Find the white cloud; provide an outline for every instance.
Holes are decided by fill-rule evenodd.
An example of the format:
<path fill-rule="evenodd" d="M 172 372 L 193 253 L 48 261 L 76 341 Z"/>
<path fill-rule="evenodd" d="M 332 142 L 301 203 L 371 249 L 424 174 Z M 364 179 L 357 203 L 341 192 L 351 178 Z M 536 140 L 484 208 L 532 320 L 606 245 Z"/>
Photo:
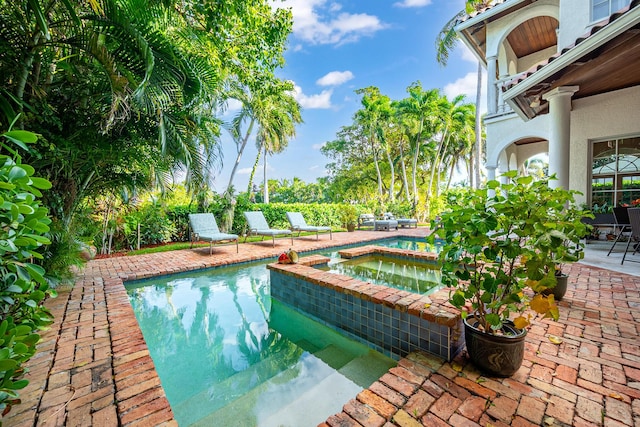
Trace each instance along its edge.
<path fill-rule="evenodd" d="M 332 89 L 323 90 L 320 94 L 309 95 L 305 95 L 302 91 L 301 86 L 294 85 L 294 97 L 300 104 L 303 108 L 310 109 L 328 109 L 332 107 L 331 102 Z"/>
<path fill-rule="evenodd" d="M 403 1 L 395 3 L 394 2 L 394 6 L 403 8 L 422 7 L 426 6 L 430 4 L 431 4 L 431 0 L 403 0 Z"/>
<path fill-rule="evenodd" d="M 310 167 L 307 169 L 311 171 L 319 169 L 322 166 L 318 165 L 314 165 Z"/>
<path fill-rule="evenodd" d="M 314 144 L 312 145 L 312 149 L 317 150 L 319 150 L 326 145 L 326 142 L 322 142 L 324 143 Z"/>
<path fill-rule="evenodd" d="M 467 102 L 471 102 L 475 103 L 477 87 L 477 72 L 471 72 L 452 83 L 447 84 L 442 91 L 450 100 L 457 96 L 462 94 L 466 96 Z M 480 108 L 483 114 L 486 110 L 486 87 L 484 84 L 486 81 L 486 74 L 483 69 L 482 84 L 482 90 Z"/>
<path fill-rule="evenodd" d="M 242 102 L 236 99 L 230 98 L 229 98 L 227 103 L 227 107 L 226 112 L 229 113 L 239 111 L 242 107 Z"/>
<path fill-rule="evenodd" d="M 463 60 L 470 62 L 477 63 L 478 61 L 477 57 L 474 54 L 465 44 L 461 43 L 459 44 L 461 48 L 457 48 L 461 51 L 461 56 Z"/>
<path fill-rule="evenodd" d="M 337 86 L 342 84 L 354 78 L 353 72 L 349 71 L 342 71 L 344 72 L 337 71 L 333 71 L 328 73 L 316 81 L 316 84 L 323 86 Z"/>
<path fill-rule="evenodd" d="M 293 34 L 301 39 L 314 44 L 342 44 L 359 40 L 362 36 L 369 36 L 387 27 L 378 17 L 364 13 L 356 14 L 341 12 L 342 6 L 336 2 L 329 3 L 325 0 L 287 0 L 282 2 L 274 2 L 274 7 L 291 8 L 293 16 Z"/>
<path fill-rule="evenodd" d="M 237 170 L 237 175 L 250 175 L 253 169 L 252 167 L 250 168 L 241 168 Z M 259 163 L 256 167 L 256 176 L 261 175 L 263 170 L 264 170 L 264 163 Z M 275 171 L 275 169 L 271 167 L 271 165 L 269 161 L 267 164 L 267 172 L 271 172 Z M 255 178 L 254 176 L 254 180 L 255 182 Z"/>

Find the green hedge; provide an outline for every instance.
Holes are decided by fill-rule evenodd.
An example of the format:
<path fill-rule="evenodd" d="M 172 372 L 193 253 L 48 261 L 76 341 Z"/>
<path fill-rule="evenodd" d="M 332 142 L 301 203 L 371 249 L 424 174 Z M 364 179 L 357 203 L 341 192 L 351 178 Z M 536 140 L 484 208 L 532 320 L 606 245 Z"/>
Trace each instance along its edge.
<path fill-rule="evenodd" d="M 238 196 L 237 200 L 231 200 L 222 196 L 215 195 L 210 200 L 205 212 L 213 213 L 221 230 L 237 234 L 241 236 L 246 233 L 247 229 L 246 221 L 243 213 L 247 211 L 262 211 L 268 224 L 273 228 L 288 229 L 290 225 L 286 217 L 286 212 L 301 212 L 309 225 L 329 226 L 335 229 L 343 228 L 341 217 L 346 204 L 342 203 L 294 203 L 290 204 L 282 203 L 273 203 L 267 204 L 250 202 L 245 195 Z M 188 214 L 202 212 L 196 205 L 164 206 L 159 204 L 146 206 L 138 212 L 126 215 L 125 222 L 130 225 L 127 229 L 127 235 L 125 240 L 129 242 L 129 247 L 134 247 L 133 243 L 137 238 L 137 231 L 135 227 L 139 219 L 141 225 L 141 244 L 158 243 L 164 241 L 185 242 L 189 240 L 189 229 Z M 392 211 L 398 216 L 412 216 L 409 204 L 398 204 L 393 206 L 384 207 L 363 205 L 354 205 L 357 214 Z M 231 212 L 233 212 L 233 221 L 230 231 L 227 225 Z"/>
<path fill-rule="evenodd" d="M 32 166 L 21 164 L 18 155 L 16 160 L 4 155 L 0 155 L 0 413 L 5 414 L 10 410 L 11 406 L 20 402 L 18 391 L 27 385 L 29 381 L 23 377 L 27 371 L 23 364 L 35 354 L 39 338 L 38 331 L 49 325 L 53 319 L 52 315 L 43 305 L 47 296 L 55 296 L 55 291 L 50 291 L 44 269 L 38 263 L 44 258 L 40 252 L 44 245 L 51 244 L 47 236 L 51 222 L 47 209 L 41 206 L 38 200 L 42 195 L 40 190 L 50 188 L 51 184 L 47 180 L 33 176 L 34 170 Z M 33 142 L 37 139 L 33 133 L 22 131 L 12 131 L 2 135 L 14 142 Z"/>

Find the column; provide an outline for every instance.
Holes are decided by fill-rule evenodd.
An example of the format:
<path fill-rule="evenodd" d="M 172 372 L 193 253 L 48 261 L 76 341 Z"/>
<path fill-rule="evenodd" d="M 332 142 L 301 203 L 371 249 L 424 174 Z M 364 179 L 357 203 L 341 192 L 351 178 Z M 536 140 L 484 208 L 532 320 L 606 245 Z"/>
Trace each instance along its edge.
<path fill-rule="evenodd" d="M 487 164 L 486 168 L 487 172 L 487 181 L 495 180 L 496 176 L 496 166 L 488 166 Z"/>
<path fill-rule="evenodd" d="M 558 179 L 550 182 L 550 187 L 554 188 L 559 187 L 569 189 L 570 145 L 570 133 L 571 99 L 573 94 L 579 90 L 579 86 L 563 86 L 551 90 L 543 95 L 543 99 L 549 102 L 550 127 L 549 154 L 549 175 L 555 174 Z"/>
<path fill-rule="evenodd" d="M 488 56 L 487 59 L 487 71 L 488 79 L 487 85 L 488 89 L 487 96 L 487 104 L 488 114 L 496 114 L 497 110 L 498 102 L 498 91 L 496 83 L 497 67 L 497 56 Z"/>
<path fill-rule="evenodd" d="M 487 182 L 491 181 L 496 179 L 496 166 L 488 166 L 487 164 L 486 168 L 487 172 Z M 490 199 L 491 198 L 495 196 L 495 190 L 487 190 L 487 195 Z"/>

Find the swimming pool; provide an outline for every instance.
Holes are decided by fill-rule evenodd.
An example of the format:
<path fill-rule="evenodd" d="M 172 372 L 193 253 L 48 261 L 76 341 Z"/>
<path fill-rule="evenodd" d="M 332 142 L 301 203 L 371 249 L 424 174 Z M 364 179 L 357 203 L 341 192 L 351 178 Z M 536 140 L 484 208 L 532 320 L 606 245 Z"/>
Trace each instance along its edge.
<path fill-rule="evenodd" d="M 436 263 L 417 262 L 412 260 L 394 259 L 378 254 L 374 254 L 350 259 L 335 259 L 327 264 L 324 269 L 338 274 L 342 274 L 368 282 L 405 290 L 415 293 L 424 294 L 437 289 L 441 284 L 441 275 L 440 270 Z"/>
<path fill-rule="evenodd" d="M 127 283 L 127 292 L 173 412 L 180 426 L 217 425 L 268 426 L 285 426 L 314 425 L 324 421 L 329 415 L 340 411 L 344 403 L 379 378 L 396 362 L 287 307 L 270 297 L 269 273 L 262 262 Z"/>

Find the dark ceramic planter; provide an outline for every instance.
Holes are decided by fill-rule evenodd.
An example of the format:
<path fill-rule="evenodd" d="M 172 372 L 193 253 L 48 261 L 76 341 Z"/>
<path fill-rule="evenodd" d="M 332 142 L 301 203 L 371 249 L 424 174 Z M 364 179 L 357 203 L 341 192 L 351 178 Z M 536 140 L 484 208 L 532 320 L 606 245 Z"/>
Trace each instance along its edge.
<path fill-rule="evenodd" d="M 505 323 L 503 327 L 504 335 L 495 335 L 486 333 L 480 330 L 476 326 L 478 323 L 473 315 L 464 319 L 465 333 L 465 339 L 467 350 L 471 360 L 477 368 L 483 372 L 492 376 L 503 377 L 508 377 L 513 375 L 520 367 L 522 363 L 524 355 L 524 341 L 527 331 L 515 328 L 512 322 Z"/>
<path fill-rule="evenodd" d="M 568 275 L 564 274 L 556 276 L 557 283 L 555 287 L 550 289 L 546 289 L 542 292 L 544 295 L 553 294 L 554 296 L 554 300 L 559 301 L 563 298 L 566 293 L 568 284 Z"/>

